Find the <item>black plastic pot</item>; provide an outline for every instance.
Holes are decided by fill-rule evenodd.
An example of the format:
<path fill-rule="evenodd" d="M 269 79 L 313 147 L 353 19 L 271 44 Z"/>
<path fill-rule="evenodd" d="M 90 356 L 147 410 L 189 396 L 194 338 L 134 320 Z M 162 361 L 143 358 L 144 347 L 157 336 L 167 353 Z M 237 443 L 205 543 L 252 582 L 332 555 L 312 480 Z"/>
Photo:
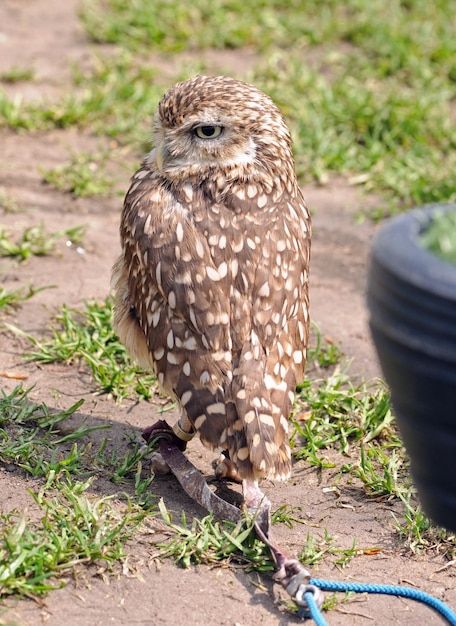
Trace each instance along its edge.
<path fill-rule="evenodd" d="M 420 235 L 428 226 L 436 210 L 456 211 L 456 205 L 434 205 L 412 211 L 392 219 L 381 227 L 373 243 L 368 284 L 368 304 L 370 312 L 370 326 L 384 376 L 390 388 L 399 430 L 410 458 L 412 474 L 424 510 L 436 523 L 456 532 L 456 265 L 445 261 L 423 248 L 420 242 Z"/>

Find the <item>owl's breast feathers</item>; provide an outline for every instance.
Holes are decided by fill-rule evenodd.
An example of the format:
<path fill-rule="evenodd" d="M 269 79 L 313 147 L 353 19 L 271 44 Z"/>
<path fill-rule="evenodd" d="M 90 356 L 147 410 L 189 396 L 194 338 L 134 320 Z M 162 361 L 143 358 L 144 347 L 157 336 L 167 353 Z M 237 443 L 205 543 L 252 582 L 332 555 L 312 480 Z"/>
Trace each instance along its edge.
<path fill-rule="evenodd" d="M 290 472 L 290 453 L 288 443 L 288 423 L 296 382 L 303 377 L 309 324 L 307 287 L 310 246 L 310 222 L 308 213 L 297 184 L 281 191 L 254 183 L 234 183 L 222 193 L 210 182 L 198 185 L 184 184 L 165 185 L 145 164 L 135 175 L 125 201 L 121 225 L 123 252 L 114 269 L 113 280 L 116 293 L 115 327 L 120 337 L 142 365 L 153 368 L 162 387 L 178 399 L 205 444 L 228 449 L 232 460 L 242 478 L 285 478 Z"/>

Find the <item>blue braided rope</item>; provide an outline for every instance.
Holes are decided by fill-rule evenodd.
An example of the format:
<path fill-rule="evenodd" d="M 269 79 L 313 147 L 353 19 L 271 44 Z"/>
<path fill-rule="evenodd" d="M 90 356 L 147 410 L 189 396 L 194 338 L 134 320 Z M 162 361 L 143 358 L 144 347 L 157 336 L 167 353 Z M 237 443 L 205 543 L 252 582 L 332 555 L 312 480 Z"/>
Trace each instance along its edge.
<path fill-rule="evenodd" d="M 320 608 L 315 600 L 313 592 L 306 592 L 304 595 L 307 605 L 308 610 L 304 611 L 298 609 L 298 613 L 304 617 L 308 617 L 309 613 L 311 617 L 317 626 L 328 626 L 327 622 L 326 622 L 321 613 Z"/>
<path fill-rule="evenodd" d="M 390 595 L 412 599 L 428 605 L 442 615 L 452 626 L 456 626 L 456 614 L 446 605 L 441 601 L 433 596 L 416 589 L 401 586 L 358 583 L 346 583 L 316 579 L 310 579 L 310 584 L 314 585 L 324 591 L 343 592 L 349 591 L 360 593 L 374 593 Z M 311 593 L 305 593 L 305 597 L 313 620 L 316 622 L 317 626 L 327 626 L 321 615 L 318 607 Z"/>

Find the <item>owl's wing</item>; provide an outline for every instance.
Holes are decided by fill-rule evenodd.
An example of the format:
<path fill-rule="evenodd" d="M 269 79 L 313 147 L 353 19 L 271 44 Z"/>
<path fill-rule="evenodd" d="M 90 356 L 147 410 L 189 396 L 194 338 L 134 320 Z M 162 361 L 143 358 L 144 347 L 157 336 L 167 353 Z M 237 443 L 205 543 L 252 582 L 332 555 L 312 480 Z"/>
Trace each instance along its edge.
<path fill-rule="evenodd" d="M 259 261 L 256 273 L 253 294 L 253 326 L 268 356 L 271 366 L 275 365 L 275 375 L 280 376 L 278 363 L 282 363 L 282 379 L 284 375 L 283 364 L 292 369 L 298 383 L 302 380 L 306 358 L 309 326 L 308 272 L 310 257 L 310 245 L 311 233 L 310 216 L 299 189 L 295 197 L 283 196 L 275 206 L 276 220 L 274 226 L 264 235 L 262 245 L 262 257 Z"/>
<path fill-rule="evenodd" d="M 310 248 L 310 218 L 299 190 L 294 197 L 285 195 L 275 201 L 270 196 L 260 212 L 251 205 L 249 215 L 257 224 L 246 237 L 251 239 L 250 248 L 255 253 L 253 259 L 250 251 L 247 262 L 241 257 L 238 262 L 246 279 L 235 282 L 235 295 L 239 300 L 236 307 L 245 308 L 245 302 L 251 302 L 250 324 L 244 328 L 244 335 L 240 337 L 240 331 L 233 335 L 235 341 L 241 340 L 240 355 L 235 364 L 231 389 L 231 402 L 228 413 L 228 445 L 241 472 L 247 474 L 253 466 L 254 473 L 272 478 L 286 477 L 290 470 L 290 452 L 288 444 L 288 419 L 292 406 L 296 382 L 302 379 L 306 357 L 309 324 L 308 307 L 308 268 Z"/>
<path fill-rule="evenodd" d="M 128 327 L 122 322 L 128 306 L 130 322 L 141 329 L 145 342 L 142 348 L 154 369 L 163 388 L 177 397 L 194 423 L 199 417 L 202 423 L 209 414 L 213 416 L 210 433 L 205 437 L 214 447 L 218 444 L 225 426 L 222 382 L 231 372 L 231 342 L 229 330 L 229 292 L 226 263 L 215 264 L 212 260 L 206 238 L 195 226 L 192 213 L 174 197 L 173 193 L 159 182 L 148 169 L 140 169 L 136 174 L 125 200 L 121 224 L 123 254 L 115 269 L 116 308 L 124 312 L 116 313 L 118 333 L 128 346 Z"/>

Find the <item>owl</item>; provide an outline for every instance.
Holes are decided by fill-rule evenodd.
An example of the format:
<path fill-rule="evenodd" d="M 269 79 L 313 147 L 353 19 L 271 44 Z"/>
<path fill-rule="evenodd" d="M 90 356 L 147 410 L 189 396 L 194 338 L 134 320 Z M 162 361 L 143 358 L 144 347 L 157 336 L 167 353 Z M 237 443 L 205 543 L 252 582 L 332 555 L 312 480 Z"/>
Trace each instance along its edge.
<path fill-rule="evenodd" d="M 260 478 L 286 480 L 292 471 L 288 429 L 296 385 L 303 377 L 309 331 L 308 277 L 311 233 L 310 217 L 297 182 L 289 132 L 280 111 L 270 98 L 254 86 L 226 76 L 198 76 L 174 85 L 158 104 L 152 150 L 134 175 L 124 203 L 120 229 L 122 253 L 112 269 L 115 295 L 114 329 L 138 364 L 154 371 L 164 392 L 176 400 L 182 414 L 174 429 L 175 435 L 186 442 L 197 433 L 204 445 L 225 451 L 225 471 L 243 481 L 245 495 L 256 491 Z"/>

